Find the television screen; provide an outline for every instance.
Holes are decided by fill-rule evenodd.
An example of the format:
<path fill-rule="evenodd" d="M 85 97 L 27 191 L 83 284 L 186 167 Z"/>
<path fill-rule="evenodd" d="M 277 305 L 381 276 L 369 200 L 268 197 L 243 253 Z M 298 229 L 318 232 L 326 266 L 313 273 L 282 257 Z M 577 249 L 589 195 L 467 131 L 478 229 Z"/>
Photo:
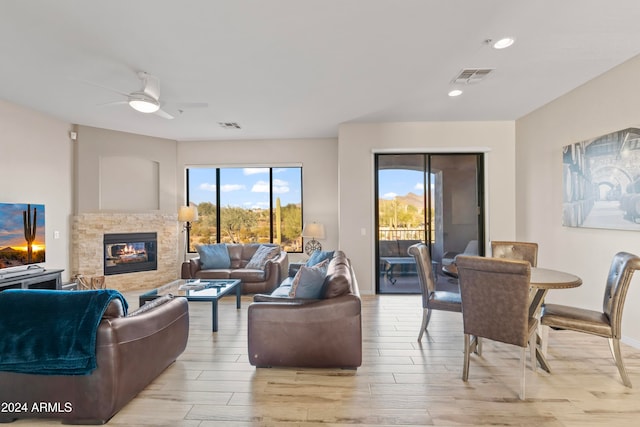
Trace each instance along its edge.
<path fill-rule="evenodd" d="M 0 268 L 10 268 L 45 262 L 45 209 L 43 204 L 30 204 L 0 203 Z"/>

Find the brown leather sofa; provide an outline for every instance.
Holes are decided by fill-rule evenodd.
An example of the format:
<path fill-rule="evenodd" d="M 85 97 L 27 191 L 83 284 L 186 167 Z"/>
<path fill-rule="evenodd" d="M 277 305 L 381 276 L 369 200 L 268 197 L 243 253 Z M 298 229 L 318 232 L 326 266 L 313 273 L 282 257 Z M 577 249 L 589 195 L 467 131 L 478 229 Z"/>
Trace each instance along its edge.
<path fill-rule="evenodd" d="M 289 262 L 287 251 L 281 251 L 279 256 L 266 262 L 264 270 L 247 269 L 245 267 L 261 244 L 226 244 L 231 262 L 231 267 L 226 269 L 203 269 L 199 256 L 182 263 L 181 274 L 181 279 L 238 279 L 242 281 L 242 294 L 250 294 L 272 292 L 287 275 Z M 263 244 L 269 246 L 276 246 L 271 244 Z"/>
<path fill-rule="evenodd" d="M 248 351 L 250 363 L 257 367 L 275 367 L 342 368 L 356 369 L 362 362 L 361 300 L 357 282 L 350 262 L 343 252 L 337 250 L 328 267 L 322 290 L 322 299 L 299 299 L 288 297 L 286 292 L 279 292 L 280 288 L 269 295 L 254 295 L 254 302 L 248 307 Z"/>
<path fill-rule="evenodd" d="M 187 299 L 168 296 L 150 302 L 125 317 L 120 299 L 111 301 L 98 327 L 96 346 L 97 367 L 88 375 L 39 375 L 0 371 L 0 401 L 8 405 L 0 414 L 0 422 L 10 422 L 20 418 L 48 418 L 59 419 L 66 424 L 104 424 L 170 365 L 185 349 L 189 331 L 189 317 Z"/>

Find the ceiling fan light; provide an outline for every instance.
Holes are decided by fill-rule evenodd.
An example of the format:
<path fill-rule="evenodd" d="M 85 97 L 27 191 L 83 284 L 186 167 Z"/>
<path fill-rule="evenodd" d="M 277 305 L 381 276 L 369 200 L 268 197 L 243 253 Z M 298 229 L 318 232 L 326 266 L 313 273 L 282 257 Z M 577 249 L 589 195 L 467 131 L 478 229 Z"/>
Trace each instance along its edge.
<path fill-rule="evenodd" d="M 134 109 L 140 112 L 145 113 L 153 113 L 159 110 L 160 107 L 158 102 L 148 97 L 139 96 L 141 97 L 131 96 L 129 100 L 129 105 Z"/>
<path fill-rule="evenodd" d="M 496 41 L 493 45 L 494 50 L 495 49 L 503 49 L 511 46 L 516 41 L 512 38 L 510 37 L 506 37 Z"/>

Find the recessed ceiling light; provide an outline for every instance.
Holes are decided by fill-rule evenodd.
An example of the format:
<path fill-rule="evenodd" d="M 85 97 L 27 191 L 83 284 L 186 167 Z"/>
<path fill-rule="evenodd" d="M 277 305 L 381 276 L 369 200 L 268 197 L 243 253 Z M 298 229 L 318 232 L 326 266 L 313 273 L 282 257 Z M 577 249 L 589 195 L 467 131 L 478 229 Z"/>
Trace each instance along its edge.
<path fill-rule="evenodd" d="M 453 89 L 455 90 L 451 90 L 448 94 L 448 96 L 452 97 L 456 97 L 461 95 L 463 92 L 462 90 L 458 89 Z"/>
<path fill-rule="evenodd" d="M 512 45 L 515 41 L 514 39 L 509 37 L 505 37 L 500 39 L 493 43 L 493 48 L 498 49 L 503 49 L 508 47 Z"/>

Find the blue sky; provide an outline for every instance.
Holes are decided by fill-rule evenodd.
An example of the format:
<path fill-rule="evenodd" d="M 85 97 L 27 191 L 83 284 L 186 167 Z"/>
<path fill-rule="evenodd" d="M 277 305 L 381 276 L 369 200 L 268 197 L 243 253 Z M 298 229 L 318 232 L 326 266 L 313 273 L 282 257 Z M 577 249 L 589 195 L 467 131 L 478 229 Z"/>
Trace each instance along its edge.
<path fill-rule="evenodd" d="M 26 241 L 24 235 L 23 213 L 27 208 L 27 204 L 18 204 L 0 203 L 0 249 L 7 247 L 26 246 Z M 33 216 L 33 207 L 37 208 L 37 219 L 36 240 L 37 244 L 44 244 L 45 240 L 45 233 L 44 229 L 45 219 L 45 214 L 44 205 L 40 204 L 31 204 L 31 213 Z"/>
<path fill-rule="evenodd" d="M 381 199 L 391 200 L 396 196 L 403 196 L 411 192 L 421 196 L 424 192 L 424 173 L 418 171 L 403 169 L 385 169 L 378 172 L 378 197 Z"/>
<path fill-rule="evenodd" d="M 248 208 L 260 208 L 265 209 L 269 207 L 269 168 L 221 168 L 220 188 L 221 194 L 221 205 Z M 301 189 L 301 179 L 300 168 L 295 167 L 291 168 L 273 168 L 273 194 L 280 198 L 282 206 L 292 203 L 301 203 L 302 198 Z M 215 168 L 189 168 L 189 201 L 196 204 L 207 201 L 215 204 L 216 185 L 215 178 Z"/>

